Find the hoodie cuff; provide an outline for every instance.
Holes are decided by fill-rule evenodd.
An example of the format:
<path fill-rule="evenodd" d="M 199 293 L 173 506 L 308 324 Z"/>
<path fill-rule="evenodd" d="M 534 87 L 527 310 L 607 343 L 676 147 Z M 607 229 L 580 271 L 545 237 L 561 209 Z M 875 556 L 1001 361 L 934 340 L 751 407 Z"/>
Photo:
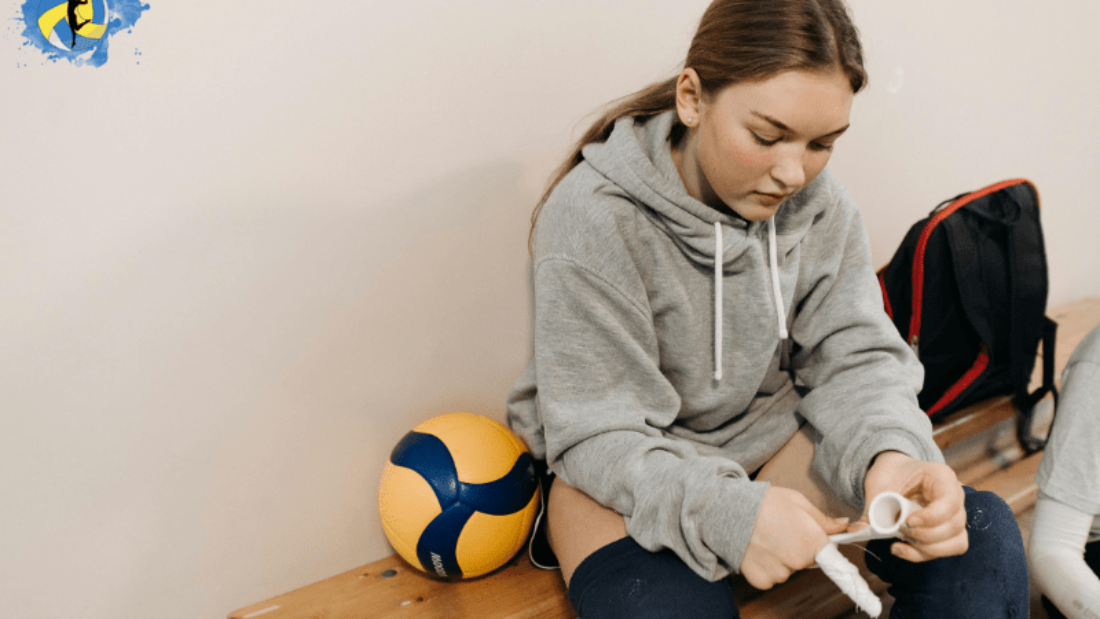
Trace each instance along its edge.
<path fill-rule="evenodd" d="M 770 486 L 769 482 L 761 482 L 730 479 L 721 496 L 708 503 L 701 521 L 700 539 L 719 559 L 709 575 L 703 576 L 712 581 L 725 577 L 731 572 L 739 573 L 765 495 Z"/>
<path fill-rule="evenodd" d="M 876 433 L 872 440 L 866 441 L 857 448 L 851 460 L 852 467 L 849 478 L 851 494 L 854 499 L 853 505 L 858 509 L 864 509 L 864 482 L 872 461 L 878 454 L 888 451 L 902 452 L 915 460 L 943 463 L 943 456 L 938 448 L 930 450 L 925 442 L 907 432 L 894 430 Z"/>

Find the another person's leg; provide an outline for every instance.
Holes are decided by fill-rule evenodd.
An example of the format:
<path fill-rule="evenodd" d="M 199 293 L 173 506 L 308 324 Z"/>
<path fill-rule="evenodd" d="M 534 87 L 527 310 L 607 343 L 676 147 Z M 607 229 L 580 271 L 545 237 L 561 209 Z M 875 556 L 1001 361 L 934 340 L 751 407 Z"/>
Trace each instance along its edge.
<path fill-rule="evenodd" d="M 582 619 L 730 619 L 739 617 L 728 579 L 710 582 L 697 575 L 672 552 L 652 553 L 641 547 L 627 534 L 623 517 L 598 503 L 580 491 L 555 478 L 550 489 L 546 516 L 549 542 L 560 563 L 572 605 Z"/>
<path fill-rule="evenodd" d="M 1100 577 L 1100 541 L 1086 544 L 1084 557 L 1086 563 L 1093 573 Z M 1042 606 L 1046 611 L 1050 619 L 1068 619 L 1044 594 L 1041 598 Z"/>
<path fill-rule="evenodd" d="M 913 564 L 890 554 L 890 546 L 895 540 L 876 540 L 868 544 L 867 564 L 872 572 L 891 585 L 889 591 L 895 600 L 890 619 L 959 619 L 977 617 L 988 619 L 1026 618 L 1029 613 L 1029 583 L 1026 558 L 1020 532 L 1011 509 L 996 494 L 965 488 L 969 549 L 964 555 Z"/>

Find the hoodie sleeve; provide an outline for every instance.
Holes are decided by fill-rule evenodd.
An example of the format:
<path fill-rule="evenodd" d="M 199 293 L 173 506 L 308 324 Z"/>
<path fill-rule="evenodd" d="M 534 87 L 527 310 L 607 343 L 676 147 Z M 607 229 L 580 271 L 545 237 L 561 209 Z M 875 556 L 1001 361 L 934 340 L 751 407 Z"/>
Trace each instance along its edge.
<path fill-rule="evenodd" d="M 744 468 L 730 459 L 699 454 L 691 443 L 662 431 L 673 423 L 681 406 L 679 396 L 660 370 L 655 325 L 643 295 L 631 294 L 599 272 L 568 257 L 543 258 L 535 269 L 535 360 L 538 408 L 545 435 L 548 464 L 563 480 L 625 516 L 628 533 L 650 552 L 669 548 L 700 576 L 714 581 L 739 568 L 768 484 L 749 481 Z"/>
<path fill-rule="evenodd" d="M 872 267 L 869 244 L 861 213 L 841 187 L 838 201 L 814 227 L 815 242 L 804 245 L 802 260 L 805 269 L 796 295 L 798 311 L 790 331 L 798 350 L 793 359 L 797 383 L 808 391 L 799 410 L 822 436 L 815 452 L 814 468 L 838 495 L 859 508 L 863 505 L 863 483 L 869 464 L 880 451 L 897 450 L 919 460 L 940 462 L 944 460 L 932 437 L 930 421 L 916 401 L 923 382 L 923 369 L 911 349 L 906 345 L 884 311 L 881 293 Z"/>

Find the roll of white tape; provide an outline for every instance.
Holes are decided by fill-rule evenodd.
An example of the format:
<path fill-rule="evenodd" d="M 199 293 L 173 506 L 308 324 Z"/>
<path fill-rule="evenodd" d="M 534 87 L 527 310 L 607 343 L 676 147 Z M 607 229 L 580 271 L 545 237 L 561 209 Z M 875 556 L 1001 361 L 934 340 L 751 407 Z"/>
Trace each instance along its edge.
<path fill-rule="evenodd" d="M 920 509 L 920 505 L 895 492 L 888 491 L 879 494 L 872 502 L 868 512 L 868 518 L 871 526 L 877 534 L 894 536 L 912 513 Z"/>
<path fill-rule="evenodd" d="M 876 496 L 868 509 L 868 518 L 870 525 L 856 532 L 836 534 L 829 537 L 831 541 L 838 544 L 849 543 L 897 537 L 900 528 L 912 513 L 920 509 L 920 505 L 895 492 L 887 491 Z"/>

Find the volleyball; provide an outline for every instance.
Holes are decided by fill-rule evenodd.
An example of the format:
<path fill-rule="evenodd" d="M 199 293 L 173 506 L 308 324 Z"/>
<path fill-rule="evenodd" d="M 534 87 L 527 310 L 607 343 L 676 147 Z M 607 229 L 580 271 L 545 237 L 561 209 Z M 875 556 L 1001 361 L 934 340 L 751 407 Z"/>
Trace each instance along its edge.
<path fill-rule="evenodd" d="M 493 571 L 508 561 L 524 545 L 539 507 L 538 481 L 532 457 L 523 442 L 501 423 L 481 415 L 459 412 L 437 416 L 415 427 L 394 448 L 382 474 L 379 492 L 379 506 L 385 534 L 398 554 L 417 569 L 446 578 L 473 578 Z"/>

